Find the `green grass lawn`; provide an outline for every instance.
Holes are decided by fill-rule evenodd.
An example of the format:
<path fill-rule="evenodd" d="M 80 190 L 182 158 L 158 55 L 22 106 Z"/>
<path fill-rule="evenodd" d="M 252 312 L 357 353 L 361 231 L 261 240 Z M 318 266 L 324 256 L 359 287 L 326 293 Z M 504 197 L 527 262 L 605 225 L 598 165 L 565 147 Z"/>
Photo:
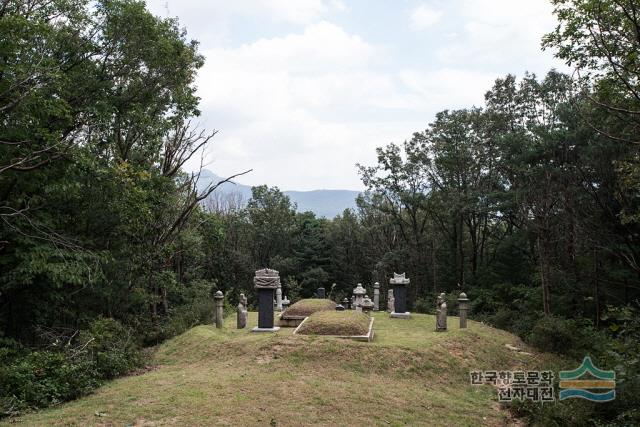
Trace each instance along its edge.
<path fill-rule="evenodd" d="M 376 313 L 374 343 L 362 343 L 326 337 L 292 335 L 293 328 L 283 328 L 277 333 L 250 333 L 250 329 L 257 324 L 257 313 L 250 313 L 247 330 L 235 330 L 235 318 L 226 318 L 225 329 L 218 330 L 211 326 L 198 326 L 160 346 L 154 353 L 153 366 L 146 372 L 112 381 L 85 398 L 53 408 L 5 421 L 25 425 L 173 426 L 226 425 L 234 426 L 367 425 L 444 425 L 448 426 L 511 425 L 514 421 L 496 402 L 494 390 L 489 386 L 476 387 L 469 385 L 469 371 L 488 369 L 504 370 L 519 367 L 535 368 L 543 365 L 548 357 L 534 353 L 526 355 L 506 349 L 505 343 L 525 347 L 518 339 L 509 333 L 470 321 L 468 330 L 459 330 L 457 318 L 449 317 L 449 332 L 436 334 L 434 316 L 413 314 L 410 320 L 389 318 L 387 313 Z"/>

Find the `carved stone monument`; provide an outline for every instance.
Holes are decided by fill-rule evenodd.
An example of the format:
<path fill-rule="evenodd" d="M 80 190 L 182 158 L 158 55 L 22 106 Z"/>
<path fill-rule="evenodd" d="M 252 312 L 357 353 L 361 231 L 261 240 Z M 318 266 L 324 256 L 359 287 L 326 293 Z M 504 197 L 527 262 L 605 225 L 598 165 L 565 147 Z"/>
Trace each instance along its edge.
<path fill-rule="evenodd" d="M 380 284 L 379 282 L 375 282 L 373 286 L 374 288 L 374 292 L 373 305 L 374 303 L 373 310 L 375 311 L 379 311 L 380 299 Z"/>
<path fill-rule="evenodd" d="M 407 286 L 410 282 L 410 279 L 406 278 L 404 273 L 400 274 L 394 273 L 394 277 L 390 279 L 390 284 L 393 288 L 394 304 L 394 310 L 390 314 L 390 318 L 403 318 L 407 319 L 410 318 L 410 314 L 407 310 Z"/>
<path fill-rule="evenodd" d="M 290 300 L 288 299 L 286 295 L 285 294 L 283 301 L 282 300 L 283 311 L 287 309 L 290 304 Z"/>
<path fill-rule="evenodd" d="M 218 290 L 214 295 L 215 307 L 215 322 L 216 328 L 223 328 L 224 304 L 224 296 L 222 292 Z"/>
<path fill-rule="evenodd" d="M 443 332 L 447 330 L 447 312 L 446 295 L 442 292 L 438 297 L 438 303 L 439 305 L 437 310 L 436 319 L 436 332 Z"/>
<path fill-rule="evenodd" d="M 237 329 L 242 329 L 246 327 L 247 321 L 247 313 L 248 315 L 247 306 L 247 299 L 244 294 L 240 294 L 239 303 L 237 307 Z"/>
<path fill-rule="evenodd" d="M 278 271 L 267 268 L 255 271 L 254 286 L 258 292 L 258 326 L 252 329 L 255 332 L 275 332 L 281 328 L 274 326 L 274 308 L 273 306 L 274 292 L 280 284 L 280 279 Z"/>
<path fill-rule="evenodd" d="M 388 291 L 387 302 L 387 310 L 389 313 L 394 312 L 394 300 L 393 289 L 389 289 Z"/>
<path fill-rule="evenodd" d="M 321 298 L 322 299 L 326 298 L 325 288 L 324 287 L 320 287 L 319 289 L 318 287 L 316 294 L 317 294 L 317 298 Z"/>
<path fill-rule="evenodd" d="M 349 299 L 345 297 L 342 301 L 342 306 L 346 309 L 350 309 L 350 301 Z"/>
<path fill-rule="evenodd" d="M 459 314 L 459 327 L 462 329 L 467 327 L 467 317 L 469 305 L 469 300 L 463 291 L 459 296 L 458 300 Z"/>

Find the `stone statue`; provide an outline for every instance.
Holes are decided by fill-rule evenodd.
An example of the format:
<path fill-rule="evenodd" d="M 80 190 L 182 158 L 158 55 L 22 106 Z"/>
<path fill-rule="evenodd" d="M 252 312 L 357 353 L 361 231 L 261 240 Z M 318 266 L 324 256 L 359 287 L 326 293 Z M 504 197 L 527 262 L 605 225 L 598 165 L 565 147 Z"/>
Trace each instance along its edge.
<path fill-rule="evenodd" d="M 283 310 L 282 303 L 282 288 L 280 283 L 279 282 L 275 292 L 276 296 L 276 299 L 275 308 L 278 312 Z"/>
<path fill-rule="evenodd" d="M 239 303 L 237 307 L 237 329 L 242 329 L 246 327 L 247 321 L 247 299 L 244 294 L 240 294 Z"/>
<path fill-rule="evenodd" d="M 439 307 L 437 311 L 436 320 L 436 330 L 441 332 L 447 330 L 447 306 L 444 292 L 438 298 L 439 303 Z"/>
<path fill-rule="evenodd" d="M 393 289 L 389 289 L 388 291 L 387 304 L 387 311 L 392 312 L 394 312 L 394 298 Z"/>

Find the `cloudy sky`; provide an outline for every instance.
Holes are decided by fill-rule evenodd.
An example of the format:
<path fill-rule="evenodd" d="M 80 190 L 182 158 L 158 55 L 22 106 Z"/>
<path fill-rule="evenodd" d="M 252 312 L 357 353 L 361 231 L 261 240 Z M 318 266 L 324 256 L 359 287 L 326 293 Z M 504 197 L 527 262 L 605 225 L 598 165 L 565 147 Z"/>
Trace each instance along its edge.
<path fill-rule="evenodd" d="M 335 189 L 362 189 L 355 163 L 374 164 L 376 147 L 410 138 L 413 132 L 425 129 L 437 111 L 483 104 L 483 96 L 496 78 L 509 73 L 521 76 L 526 70 L 542 75 L 552 67 L 563 69 L 562 63 L 540 49 L 540 37 L 555 26 L 550 4 L 545 0 L 248 0 L 148 0 L 150 11 L 161 16 L 178 17 L 191 38 L 199 39 L 206 64 L 200 71 L 197 83 L 202 115 L 198 120 L 201 126 L 220 131 L 206 154 L 209 168 L 221 176 L 252 168 L 253 172 L 239 180 L 246 185 L 269 184 L 288 190 Z"/>

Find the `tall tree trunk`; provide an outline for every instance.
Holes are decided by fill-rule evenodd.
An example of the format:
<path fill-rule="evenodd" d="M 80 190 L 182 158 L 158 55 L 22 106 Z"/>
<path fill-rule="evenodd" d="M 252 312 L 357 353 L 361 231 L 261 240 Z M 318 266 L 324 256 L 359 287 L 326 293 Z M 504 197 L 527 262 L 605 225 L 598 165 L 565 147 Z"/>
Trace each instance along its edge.
<path fill-rule="evenodd" d="M 540 275 L 543 297 L 543 309 L 545 315 L 551 315 L 550 302 L 550 266 L 548 236 L 547 232 L 543 232 L 538 235 L 537 242 L 539 257 L 539 263 Z"/>

